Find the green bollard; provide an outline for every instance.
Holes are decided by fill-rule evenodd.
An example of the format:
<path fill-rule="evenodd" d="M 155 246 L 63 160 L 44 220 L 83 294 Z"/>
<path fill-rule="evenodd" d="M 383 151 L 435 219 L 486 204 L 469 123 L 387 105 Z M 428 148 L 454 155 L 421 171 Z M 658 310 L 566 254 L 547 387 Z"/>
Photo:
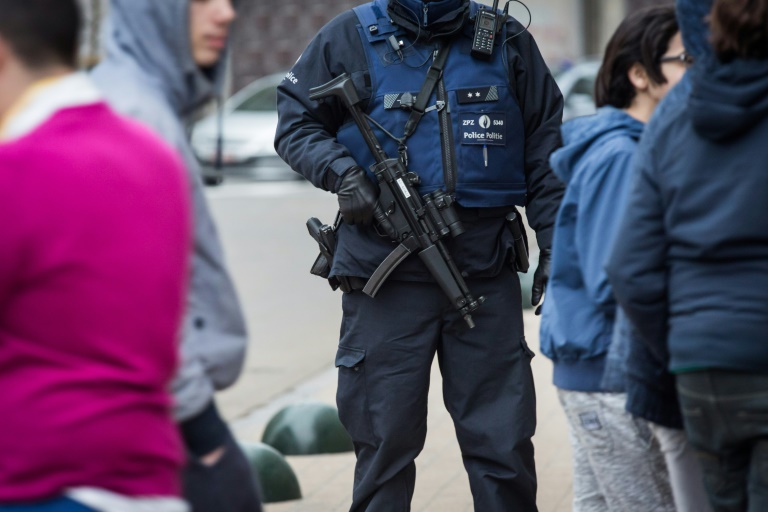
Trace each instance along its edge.
<path fill-rule="evenodd" d="M 304 455 L 328 453 L 337 453 L 353 451 L 354 447 L 351 439 L 339 420 L 337 409 L 330 405 L 319 403 L 304 403 L 290 405 L 283 408 L 269 421 L 262 437 L 262 442 L 273 447 L 285 455 Z"/>
<path fill-rule="evenodd" d="M 263 443 L 241 443 L 240 445 L 243 450 L 250 465 L 257 485 L 260 490 L 263 503 L 272 503 L 300 499 L 302 496 L 298 480 L 294 472 L 282 454 L 270 446 Z"/>

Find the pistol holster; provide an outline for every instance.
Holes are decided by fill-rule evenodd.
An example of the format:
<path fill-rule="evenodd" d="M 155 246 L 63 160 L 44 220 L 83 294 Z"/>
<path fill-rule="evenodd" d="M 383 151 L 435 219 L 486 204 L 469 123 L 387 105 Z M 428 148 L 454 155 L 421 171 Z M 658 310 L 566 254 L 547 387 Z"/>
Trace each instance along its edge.
<path fill-rule="evenodd" d="M 353 290 L 345 276 L 337 276 L 329 277 L 336 248 L 336 232 L 339 222 L 339 218 L 337 215 L 337 220 L 334 226 L 324 224 L 315 217 L 310 218 L 307 222 L 307 227 L 309 232 L 312 237 L 318 244 L 320 252 L 310 270 L 311 274 L 316 275 L 328 280 L 329 284 L 333 290 L 340 289 L 344 292 L 348 292 Z"/>

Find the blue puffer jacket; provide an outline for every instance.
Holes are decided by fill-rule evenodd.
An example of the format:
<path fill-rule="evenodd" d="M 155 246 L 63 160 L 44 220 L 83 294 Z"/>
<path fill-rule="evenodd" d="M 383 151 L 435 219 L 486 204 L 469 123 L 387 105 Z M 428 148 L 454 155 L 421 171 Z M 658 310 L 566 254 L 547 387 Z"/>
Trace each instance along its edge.
<path fill-rule="evenodd" d="M 556 219 L 551 274 L 544 303 L 541 327 L 541 351 L 554 362 L 554 382 L 557 387 L 578 391 L 599 391 L 607 351 L 611 341 L 616 306 L 610 285 L 603 268 L 614 239 L 618 222 L 629 188 L 632 164 L 638 140 L 644 127 L 643 123 L 612 107 L 602 107 L 595 116 L 578 118 L 562 126 L 564 147 L 552 154 L 551 162 L 554 172 L 568 185 Z"/>
<path fill-rule="evenodd" d="M 634 415 L 667 427 L 682 429 L 683 425 L 676 392 L 674 378 L 667 370 L 668 360 L 661 358 L 644 344 L 637 330 L 619 307 L 615 325 L 613 342 L 609 351 L 603 383 L 603 387 L 608 390 L 627 392 L 626 409 Z M 712 51 L 708 41 L 708 33 L 704 20 L 711 7 L 712 0 L 677 0 L 677 14 L 686 50 L 702 65 L 712 58 Z M 638 147 L 638 157 L 634 163 L 642 165 L 643 157 L 652 153 L 659 142 L 660 128 L 686 108 L 691 89 L 691 81 L 689 73 L 661 102 L 647 126 Z"/>
<path fill-rule="evenodd" d="M 638 166 L 638 177 L 608 269 L 618 299 L 656 360 L 668 360 L 671 372 L 716 368 L 762 373 L 768 372 L 768 306 L 768 168 L 768 61 L 736 61 L 725 64 L 706 57 L 690 70 L 691 92 L 685 108 L 676 109 L 655 125 L 653 139 Z"/>

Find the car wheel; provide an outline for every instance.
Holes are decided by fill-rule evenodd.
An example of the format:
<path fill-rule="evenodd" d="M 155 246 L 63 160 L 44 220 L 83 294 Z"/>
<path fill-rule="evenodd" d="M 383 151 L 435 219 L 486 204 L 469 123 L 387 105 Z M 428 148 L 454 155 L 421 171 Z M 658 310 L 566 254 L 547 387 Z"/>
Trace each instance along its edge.
<path fill-rule="evenodd" d="M 222 184 L 224 180 L 222 176 L 220 175 L 216 175 L 218 176 L 204 176 L 203 179 L 203 183 L 207 186 L 218 186 Z"/>

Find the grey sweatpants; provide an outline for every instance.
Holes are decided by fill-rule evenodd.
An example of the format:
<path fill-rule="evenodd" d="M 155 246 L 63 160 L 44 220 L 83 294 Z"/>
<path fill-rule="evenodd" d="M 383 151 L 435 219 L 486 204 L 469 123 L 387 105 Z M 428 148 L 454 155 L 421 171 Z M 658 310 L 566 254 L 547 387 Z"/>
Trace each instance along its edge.
<path fill-rule="evenodd" d="M 589 393 L 558 389 L 559 398 L 568 419 L 573 456 L 573 512 L 676 512 L 664 457 L 646 421 L 632 416 L 625 411 L 626 393 Z"/>

